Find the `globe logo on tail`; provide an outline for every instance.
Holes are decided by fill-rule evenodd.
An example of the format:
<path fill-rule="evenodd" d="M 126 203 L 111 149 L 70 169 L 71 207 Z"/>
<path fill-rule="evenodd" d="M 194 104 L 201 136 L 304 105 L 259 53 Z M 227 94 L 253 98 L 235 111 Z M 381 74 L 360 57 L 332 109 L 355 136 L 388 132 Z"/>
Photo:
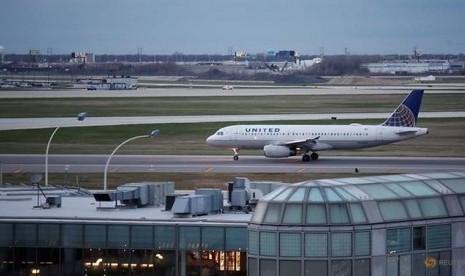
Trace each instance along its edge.
<path fill-rule="evenodd" d="M 410 127 L 414 127 L 415 125 L 415 117 L 413 113 L 408 107 L 403 104 L 401 104 L 394 112 L 383 124 L 385 126 L 395 126 Z"/>

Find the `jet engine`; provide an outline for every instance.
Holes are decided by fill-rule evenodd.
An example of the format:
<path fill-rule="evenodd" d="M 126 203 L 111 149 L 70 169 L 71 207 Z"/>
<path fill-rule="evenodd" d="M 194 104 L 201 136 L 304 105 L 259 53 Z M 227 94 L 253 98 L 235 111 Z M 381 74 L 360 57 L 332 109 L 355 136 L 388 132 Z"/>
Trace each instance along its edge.
<path fill-rule="evenodd" d="M 297 153 L 296 150 L 290 149 L 290 148 L 286 146 L 276 145 L 265 145 L 263 149 L 265 157 L 278 158 L 293 156 L 296 156 Z"/>

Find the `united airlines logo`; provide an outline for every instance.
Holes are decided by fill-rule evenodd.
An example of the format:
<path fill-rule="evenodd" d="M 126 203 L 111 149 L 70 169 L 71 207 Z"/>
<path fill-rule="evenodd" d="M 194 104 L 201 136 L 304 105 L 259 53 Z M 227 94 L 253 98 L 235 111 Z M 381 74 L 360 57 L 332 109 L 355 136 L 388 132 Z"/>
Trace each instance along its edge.
<path fill-rule="evenodd" d="M 276 133 L 280 132 L 280 128 L 245 128 L 245 131 L 248 133 Z"/>
<path fill-rule="evenodd" d="M 406 106 L 402 104 L 395 111 L 388 120 L 387 120 L 382 124 L 385 126 L 395 126 L 414 127 L 415 125 L 415 117 L 412 111 Z"/>

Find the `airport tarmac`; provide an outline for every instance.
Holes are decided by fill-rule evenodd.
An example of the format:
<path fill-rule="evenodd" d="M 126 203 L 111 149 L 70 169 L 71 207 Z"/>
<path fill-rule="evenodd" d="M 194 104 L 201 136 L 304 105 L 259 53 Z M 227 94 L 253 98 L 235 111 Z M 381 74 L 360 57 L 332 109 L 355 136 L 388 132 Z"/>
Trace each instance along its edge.
<path fill-rule="evenodd" d="M 296 88 L 282 87 L 271 87 L 239 88 L 237 87 L 232 90 L 222 90 L 220 86 L 212 88 L 143 88 L 135 90 L 99 90 L 71 89 L 35 90 L 4 90 L 0 91 L 0 98 L 4 99 L 25 98 L 102 98 L 110 97 L 112 98 L 125 97 L 206 97 L 229 96 L 261 96 L 294 95 L 328 95 L 357 94 L 367 95 L 372 94 L 405 94 L 414 89 L 424 89 L 426 93 L 465 93 L 465 84 L 435 85 L 432 88 L 422 84 L 411 86 L 412 85 L 401 86 L 359 86 L 355 87 L 349 86 L 309 86 Z"/>
<path fill-rule="evenodd" d="M 169 172 L 174 173 L 352 173 L 357 171 L 361 173 L 417 173 L 455 171 L 463 171 L 465 167 L 465 158 L 421 157 L 369 157 L 347 156 L 323 156 L 318 160 L 303 164 L 300 157 L 296 157 L 280 159 L 272 159 L 261 156 L 241 156 L 239 161 L 232 161 L 232 155 L 225 156 L 197 155 L 114 155 L 111 160 L 109 168 L 110 173 L 124 172 L 145 173 Z M 64 173 L 66 169 L 70 173 L 103 173 L 108 155 L 49 155 L 49 172 Z M 44 172 L 45 155 L 0 155 L 3 173 L 15 173 Z"/>

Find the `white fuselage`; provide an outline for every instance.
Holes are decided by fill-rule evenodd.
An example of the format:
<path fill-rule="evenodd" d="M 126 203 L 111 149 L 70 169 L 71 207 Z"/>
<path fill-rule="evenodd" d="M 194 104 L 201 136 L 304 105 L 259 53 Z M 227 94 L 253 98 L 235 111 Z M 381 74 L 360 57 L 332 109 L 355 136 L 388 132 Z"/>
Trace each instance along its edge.
<path fill-rule="evenodd" d="M 368 125 L 353 124 L 349 125 L 240 125 L 224 127 L 208 138 L 207 143 L 212 146 L 218 147 L 242 149 L 261 149 L 267 145 L 280 144 L 309 139 L 316 139 L 317 142 L 312 150 L 317 151 L 326 150 L 349 149 L 356 149 L 372 147 L 409 139 L 424 135 L 428 133 L 428 128 L 406 127 L 397 127 L 377 125 Z"/>

